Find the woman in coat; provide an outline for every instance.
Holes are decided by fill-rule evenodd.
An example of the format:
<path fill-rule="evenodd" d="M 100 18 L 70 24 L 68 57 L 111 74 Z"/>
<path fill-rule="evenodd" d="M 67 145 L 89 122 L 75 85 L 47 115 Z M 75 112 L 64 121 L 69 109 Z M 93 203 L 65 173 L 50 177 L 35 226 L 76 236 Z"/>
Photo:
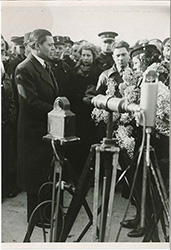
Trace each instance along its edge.
<path fill-rule="evenodd" d="M 92 44 L 87 42 L 81 46 L 78 52 L 80 55 L 80 59 L 74 69 L 76 89 L 76 95 L 73 112 L 76 114 L 76 132 L 77 136 L 81 138 L 81 146 L 77 149 L 81 152 L 77 154 L 77 162 L 76 164 L 79 171 L 80 172 L 85 162 L 88 155 L 91 144 L 95 143 L 97 139 L 96 136 L 96 130 L 94 125 L 94 121 L 91 118 L 91 114 L 93 107 L 90 101 L 91 96 L 95 95 L 98 78 L 102 71 L 96 64 L 95 61 L 98 53 L 96 47 Z"/>

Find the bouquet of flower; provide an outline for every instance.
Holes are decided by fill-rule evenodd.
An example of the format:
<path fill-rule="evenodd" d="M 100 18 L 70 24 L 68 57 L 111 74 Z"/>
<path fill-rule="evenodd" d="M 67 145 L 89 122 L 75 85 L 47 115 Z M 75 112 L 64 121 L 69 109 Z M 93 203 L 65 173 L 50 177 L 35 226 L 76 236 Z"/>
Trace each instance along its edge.
<path fill-rule="evenodd" d="M 103 122 L 107 123 L 109 115 L 109 112 L 106 111 L 101 109 L 95 108 L 94 108 L 91 115 L 94 120 L 97 126 L 100 122 L 101 121 L 105 121 Z M 116 90 L 117 82 L 112 79 L 108 78 L 107 81 L 107 86 L 106 95 L 112 96 L 116 96 L 115 95 Z M 113 122 L 115 122 L 119 119 L 120 115 L 118 112 L 113 112 Z"/>
<path fill-rule="evenodd" d="M 120 148 L 125 148 L 130 158 L 132 158 L 134 153 L 135 144 L 136 140 L 135 135 L 136 126 L 138 129 L 139 123 L 139 116 L 135 113 L 126 113 L 120 114 L 117 112 L 113 112 L 113 120 L 115 129 L 113 131 L 113 136 L 117 138 Z M 159 82 L 158 91 L 157 102 L 156 121 L 154 129 L 157 133 L 161 133 L 169 136 L 169 131 L 170 125 L 169 127 L 170 104 L 170 92 L 168 87 L 161 82 Z M 124 71 L 122 79 L 123 79 L 123 82 L 119 84 L 119 90 L 122 97 L 125 98 L 128 104 L 133 103 L 140 104 L 140 93 L 141 95 L 140 81 L 143 77 L 143 74 L 136 74 L 129 68 Z M 97 125 L 101 120 L 107 124 L 109 112 L 95 108 L 92 113 L 92 117 Z M 114 80 L 108 79 L 107 86 L 106 95 L 110 95 L 115 97 L 116 88 L 117 84 Z M 154 70 L 154 64 L 153 67 Z M 146 72 L 143 73 L 146 74 Z"/>

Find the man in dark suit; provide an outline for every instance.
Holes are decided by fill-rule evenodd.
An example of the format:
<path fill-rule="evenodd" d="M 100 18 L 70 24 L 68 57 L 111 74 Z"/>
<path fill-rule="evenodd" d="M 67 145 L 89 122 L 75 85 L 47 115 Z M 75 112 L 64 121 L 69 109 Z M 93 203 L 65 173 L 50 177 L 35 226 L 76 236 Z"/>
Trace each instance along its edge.
<path fill-rule="evenodd" d="M 53 76 L 48 72 L 46 62 L 49 61 L 55 48 L 53 38 L 49 31 L 42 29 L 37 29 L 30 34 L 29 41 L 29 45 L 31 49 L 31 52 L 25 60 L 20 64 L 16 68 L 15 78 L 18 90 L 19 100 L 18 134 L 18 179 L 17 177 L 18 186 L 27 192 L 27 216 L 28 222 L 32 212 L 37 204 L 37 194 L 40 187 L 47 179 L 48 173 L 52 159 L 52 149 L 50 144 L 42 141 L 42 137 L 47 134 L 47 115 L 53 108 L 54 101 L 58 95 L 58 86 Z"/>

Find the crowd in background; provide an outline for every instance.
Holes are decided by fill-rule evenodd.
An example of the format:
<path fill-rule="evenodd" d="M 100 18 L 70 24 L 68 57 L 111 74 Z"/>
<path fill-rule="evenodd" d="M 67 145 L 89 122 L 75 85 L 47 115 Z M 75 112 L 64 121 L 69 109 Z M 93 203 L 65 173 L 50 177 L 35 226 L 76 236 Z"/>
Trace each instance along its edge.
<path fill-rule="evenodd" d="M 51 56 L 47 61 L 50 68 L 57 83 L 58 92 L 57 96 L 66 96 L 70 102 L 71 109 L 76 115 L 76 135 L 81 138 L 81 142 L 79 146 L 73 147 L 68 153 L 68 157 L 75 169 L 76 175 L 80 175 L 88 155 L 91 145 L 100 141 L 105 136 L 106 128 L 105 122 L 106 116 L 98 113 L 91 103 L 91 98 L 98 94 L 105 94 L 113 95 L 117 97 L 123 97 L 122 92 L 125 87 L 121 83 L 125 83 L 124 74 L 130 70 L 132 75 L 136 76 L 137 82 L 137 86 L 141 84 L 143 72 L 150 66 L 155 64 L 159 79 L 170 91 L 170 37 L 163 40 L 155 38 L 148 40 L 146 38 L 136 41 L 134 46 L 130 47 L 126 41 L 116 41 L 117 33 L 108 31 L 98 34 L 101 41 L 101 47 L 97 46 L 86 40 L 72 41 L 70 37 L 66 36 L 53 36 L 54 49 L 51 52 Z M 21 101 L 21 95 L 19 91 L 21 84 L 23 62 L 26 62 L 33 50 L 35 50 L 32 37 L 32 31 L 21 37 L 12 36 L 9 45 L 1 34 L 1 67 L 2 119 L 2 198 L 10 197 L 14 197 L 23 190 L 29 193 L 35 193 L 32 189 L 27 189 L 26 184 L 21 181 L 23 173 L 18 160 L 20 154 L 27 155 L 27 158 L 23 158 L 23 161 L 29 161 L 29 156 L 18 144 L 18 134 L 23 128 L 19 121 L 21 117 L 20 111 L 25 104 Z M 163 136 L 168 138 L 166 140 L 158 135 L 157 139 L 163 140 L 166 146 L 161 151 L 161 144 L 155 148 L 158 154 L 161 166 L 169 166 L 168 142 L 169 130 L 164 130 Z M 120 158 L 120 164 L 126 166 L 130 160 L 129 150 L 123 147 L 124 154 Z M 27 145 L 34 148 L 34 140 Z M 163 178 L 168 177 L 167 170 Z M 37 183 L 36 192 L 41 183 Z M 138 127 L 137 132 L 140 136 L 141 134 Z M 28 178 L 33 178 L 27 173 Z M 38 87 L 35 87 L 35 93 Z M 17 130 L 19 125 L 20 131 Z M 29 90 L 30 93 L 34 90 Z M 35 121 L 35 116 L 32 120 Z M 34 156 L 39 158 L 39 155 Z M 41 150 L 40 144 L 39 149 Z"/>

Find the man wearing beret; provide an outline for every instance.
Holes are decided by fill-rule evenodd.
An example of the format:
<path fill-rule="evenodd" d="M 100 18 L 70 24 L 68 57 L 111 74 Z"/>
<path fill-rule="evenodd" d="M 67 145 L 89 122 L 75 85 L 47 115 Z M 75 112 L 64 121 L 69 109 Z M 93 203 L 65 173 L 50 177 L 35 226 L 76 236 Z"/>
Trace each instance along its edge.
<path fill-rule="evenodd" d="M 40 29 L 36 29 L 30 34 L 29 41 L 29 45 L 31 49 L 31 52 L 24 61 L 17 66 L 15 74 L 15 80 L 18 88 L 19 104 L 18 131 L 18 171 L 17 182 L 20 188 L 27 193 L 27 221 L 29 221 L 30 217 L 38 202 L 38 191 L 41 185 L 46 182 L 53 155 L 52 149 L 50 143 L 44 142 L 41 138 L 47 134 L 47 115 L 53 108 L 54 102 L 59 92 L 58 86 L 54 78 L 48 71 L 47 62 L 51 59 L 53 51 L 55 50 L 52 34 L 48 30 Z"/>
<path fill-rule="evenodd" d="M 102 32 L 97 35 L 101 38 L 102 46 L 101 44 L 101 48 L 102 50 L 99 56 L 96 60 L 97 65 L 104 70 L 111 68 L 114 63 L 113 56 L 112 58 L 114 43 L 115 45 L 115 37 L 119 35 L 118 34 L 114 32 L 108 31 L 104 32 Z"/>

